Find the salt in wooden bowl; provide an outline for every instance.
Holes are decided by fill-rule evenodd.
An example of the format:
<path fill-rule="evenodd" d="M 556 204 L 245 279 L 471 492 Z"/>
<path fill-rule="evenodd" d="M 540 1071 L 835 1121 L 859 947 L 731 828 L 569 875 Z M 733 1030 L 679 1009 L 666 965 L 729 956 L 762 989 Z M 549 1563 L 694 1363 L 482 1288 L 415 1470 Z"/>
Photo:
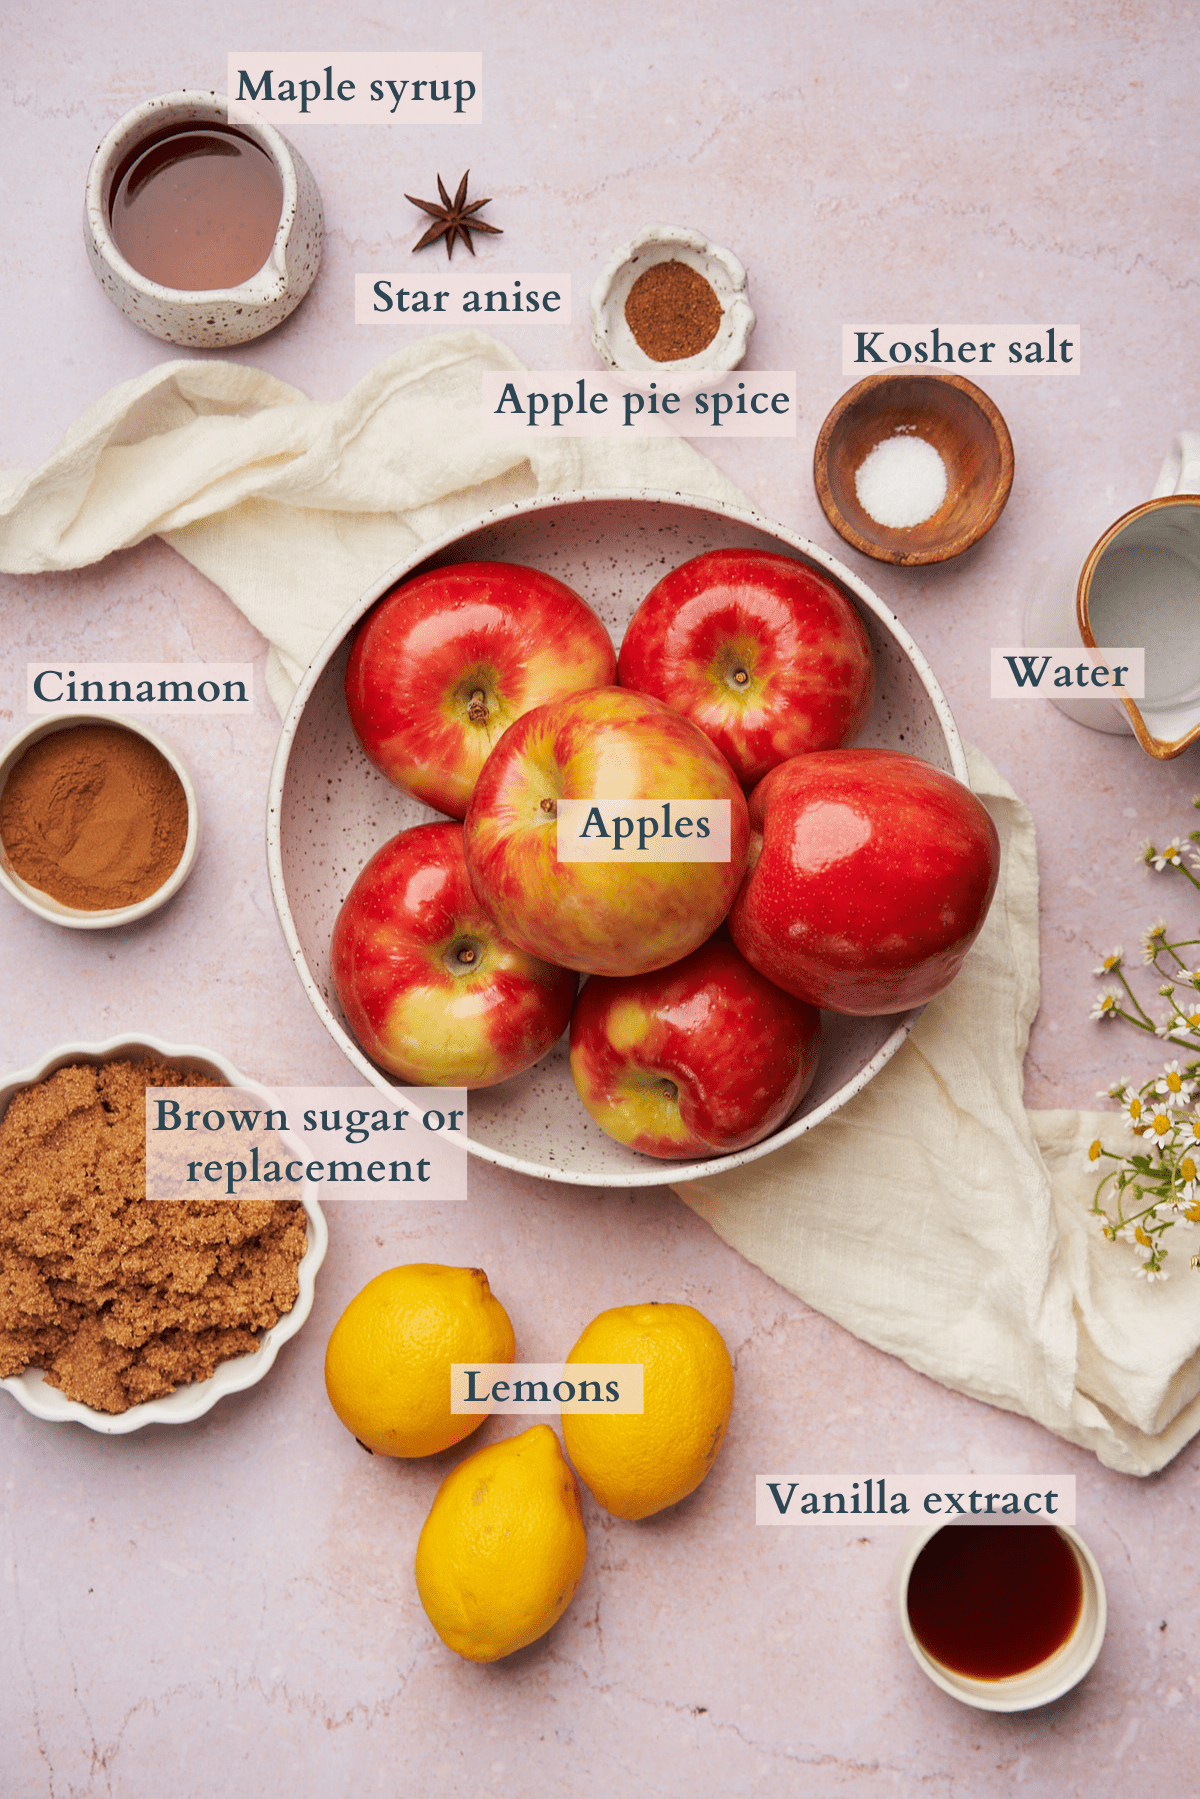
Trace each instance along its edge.
<path fill-rule="evenodd" d="M 979 541 L 994 526 L 1008 499 L 1014 471 L 1013 445 L 1005 421 L 991 399 L 970 381 L 955 374 L 888 372 L 867 377 L 843 395 L 827 416 L 815 444 L 813 473 L 817 494 L 828 520 L 846 543 L 875 560 L 903 566 L 918 566 L 952 559 Z M 873 518 L 859 501 L 855 483 L 858 470 L 875 447 L 896 436 L 909 434 L 931 445 L 941 457 L 948 477 L 945 498 L 933 514 L 919 523 L 905 527 L 885 525 Z"/>

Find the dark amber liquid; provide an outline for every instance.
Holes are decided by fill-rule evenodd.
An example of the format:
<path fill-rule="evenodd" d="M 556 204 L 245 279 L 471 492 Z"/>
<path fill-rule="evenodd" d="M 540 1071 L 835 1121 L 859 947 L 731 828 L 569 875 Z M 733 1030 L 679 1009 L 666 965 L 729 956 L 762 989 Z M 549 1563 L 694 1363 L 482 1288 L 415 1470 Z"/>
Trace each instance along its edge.
<path fill-rule="evenodd" d="M 942 1528 L 920 1551 L 910 1575 L 907 1600 L 909 1618 L 915 1635 L 929 1654 L 953 1672 L 982 1679 L 997 1679 L 1029 1671 L 1055 1653 L 1072 1634 L 1083 1607 L 1083 1580 L 1070 1543 L 1052 1526 L 960 1526 Z"/>
<path fill-rule="evenodd" d="M 139 145 L 117 176 L 110 209 L 112 234 L 120 252 L 140 274 L 166 287 L 182 290 L 212 290 L 237 286 L 256 274 L 268 257 L 282 216 L 283 180 L 271 158 L 253 141 L 228 127 L 195 125 L 160 134 Z"/>

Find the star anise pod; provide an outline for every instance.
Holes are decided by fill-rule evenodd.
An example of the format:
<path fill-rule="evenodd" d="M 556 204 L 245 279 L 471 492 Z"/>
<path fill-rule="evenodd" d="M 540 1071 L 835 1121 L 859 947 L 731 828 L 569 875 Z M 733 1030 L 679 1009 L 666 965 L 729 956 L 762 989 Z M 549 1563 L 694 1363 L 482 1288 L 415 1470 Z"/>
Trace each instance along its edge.
<path fill-rule="evenodd" d="M 501 229 L 472 217 L 483 207 L 490 203 L 488 197 L 466 204 L 469 170 L 463 175 L 452 202 L 439 173 L 437 180 L 442 205 L 419 199 L 407 193 L 404 197 L 436 220 L 414 246 L 414 253 L 444 236 L 448 259 L 452 258 L 455 237 L 460 235 L 471 254 L 475 254 L 470 234 L 474 231 L 500 235 Z"/>

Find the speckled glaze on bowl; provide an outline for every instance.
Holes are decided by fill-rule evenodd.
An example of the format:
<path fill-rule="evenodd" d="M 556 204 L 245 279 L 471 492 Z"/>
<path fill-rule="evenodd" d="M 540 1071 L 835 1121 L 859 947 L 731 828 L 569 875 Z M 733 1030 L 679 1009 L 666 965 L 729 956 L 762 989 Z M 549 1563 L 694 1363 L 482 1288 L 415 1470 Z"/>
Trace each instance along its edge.
<path fill-rule="evenodd" d="M 751 512 L 672 494 L 611 492 L 527 501 L 494 511 L 472 527 L 429 545 L 382 577 L 344 617 L 307 670 L 285 721 L 272 772 L 267 817 L 268 861 L 274 901 L 298 974 L 319 1017 L 358 1073 L 386 1092 L 395 1084 L 351 1039 L 336 996 L 329 967 L 329 940 L 342 900 L 370 855 L 397 831 L 438 816 L 397 791 L 368 763 L 352 732 L 344 700 L 344 673 L 355 628 L 364 614 L 397 580 L 429 568 L 480 558 L 538 566 L 576 589 L 601 616 L 616 646 L 642 597 L 668 570 L 707 550 L 737 545 L 790 555 L 827 571 L 841 583 L 862 616 L 876 659 L 878 696 L 858 744 L 910 751 L 966 783 L 966 759 L 950 710 L 928 665 L 899 622 L 862 581 L 819 547 Z M 728 1156 L 687 1163 L 648 1158 L 612 1140 L 593 1122 L 578 1099 L 570 1074 L 565 1036 L 543 1061 L 512 1081 L 470 1094 L 468 1149 L 484 1159 L 526 1174 L 575 1184 L 629 1188 L 674 1183 L 755 1160 L 812 1128 L 860 1090 L 899 1048 L 920 1010 L 875 1019 L 824 1015 L 821 1063 L 814 1086 L 793 1118 L 760 1144 Z"/>
<path fill-rule="evenodd" d="M 756 319 L 748 299 L 746 270 L 734 255 L 689 228 L 667 225 L 651 225 L 614 251 L 593 286 L 591 300 L 592 344 L 608 366 L 620 371 L 732 370 L 742 363 Z M 691 358 L 656 361 L 640 347 L 626 319 L 625 305 L 634 282 L 650 267 L 666 261 L 680 261 L 698 272 L 712 287 L 721 307 L 722 321 L 711 343 Z"/>
<path fill-rule="evenodd" d="M 152 1423 L 183 1424 L 202 1416 L 227 1394 L 242 1391 L 262 1380 L 272 1367 L 282 1344 L 296 1335 L 312 1310 L 315 1276 L 323 1261 L 328 1247 L 328 1228 L 317 1199 L 318 1186 L 305 1180 L 302 1197 L 307 1219 L 307 1249 L 298 1266 L 299 1289 L 294 1307 L 261 1335 L 257 1350 L 219 1363 L 212 1376 L 177 1388 L 173 1393 L 129 1407 L 124 1413 L 108 1414 L 68 1397 L 46 1381 L 42 1369 L 29 1367 L 24 1373 L 0 1379 L 0 1386 L 10 1392 L 26 1412 L 47 1422 L 76 1422 L 104 1435 L 125 1435 Z M 77 1063 L 98 1064 L 116 1057 L 163 1060 L 191 1072 L 206 1073 L 232 1087 L 260 1091 L 218 1053 L 198 1046 L 170 1044 L 146 1033 L 121 1035 L 99 1043 L 63 1043 L 33 1065 L 0 1079 L 0 1119 L 17 1092 L 48 1077 L 61 1067 Z"/>
<path fill-rule="evenodd" d="M 182 90 L 146 101 L 124 116 L 98 145 L 87 179 L 83 224 L 85 244 L 94 273 L 111 300 L 136 326 L 159 339 L 190 348 L 226 348 L 254 340 L 276 327 L 297 307 L 316 277 L 322 250 L 322 209 L 316 183 L 304 159 L 275 128 L 265 122 L 237 123 L 236 130 L 260 146 L 275 164 L 284 186 L 281 217 L 268 260 L 248 281 L 227 289 L 185 290 L 166 287 L 143 276 L 120 253 L 110 229 L 112 189 L 128 155 L 140 142 L 165 129 L 197 123 L 229 126 L 227 98 L 214 92 Z"/>

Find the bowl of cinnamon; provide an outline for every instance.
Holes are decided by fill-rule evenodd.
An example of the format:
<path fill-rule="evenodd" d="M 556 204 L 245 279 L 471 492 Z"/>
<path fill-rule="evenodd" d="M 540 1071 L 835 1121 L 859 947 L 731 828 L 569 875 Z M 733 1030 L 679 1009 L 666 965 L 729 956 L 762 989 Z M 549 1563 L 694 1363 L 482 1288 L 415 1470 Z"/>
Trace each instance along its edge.
<path fill-rule="evenodd" d="M 74 929 L 102 929 L 137 921 L 171 900 L 188 877 L 197 856 L 199 819 L 196 792 L 183 762 L 155 730 L 134 720 L 66 711 L 37 718 L 0 752 L 0 884 L 28 910 L 51 922 Z"/>

